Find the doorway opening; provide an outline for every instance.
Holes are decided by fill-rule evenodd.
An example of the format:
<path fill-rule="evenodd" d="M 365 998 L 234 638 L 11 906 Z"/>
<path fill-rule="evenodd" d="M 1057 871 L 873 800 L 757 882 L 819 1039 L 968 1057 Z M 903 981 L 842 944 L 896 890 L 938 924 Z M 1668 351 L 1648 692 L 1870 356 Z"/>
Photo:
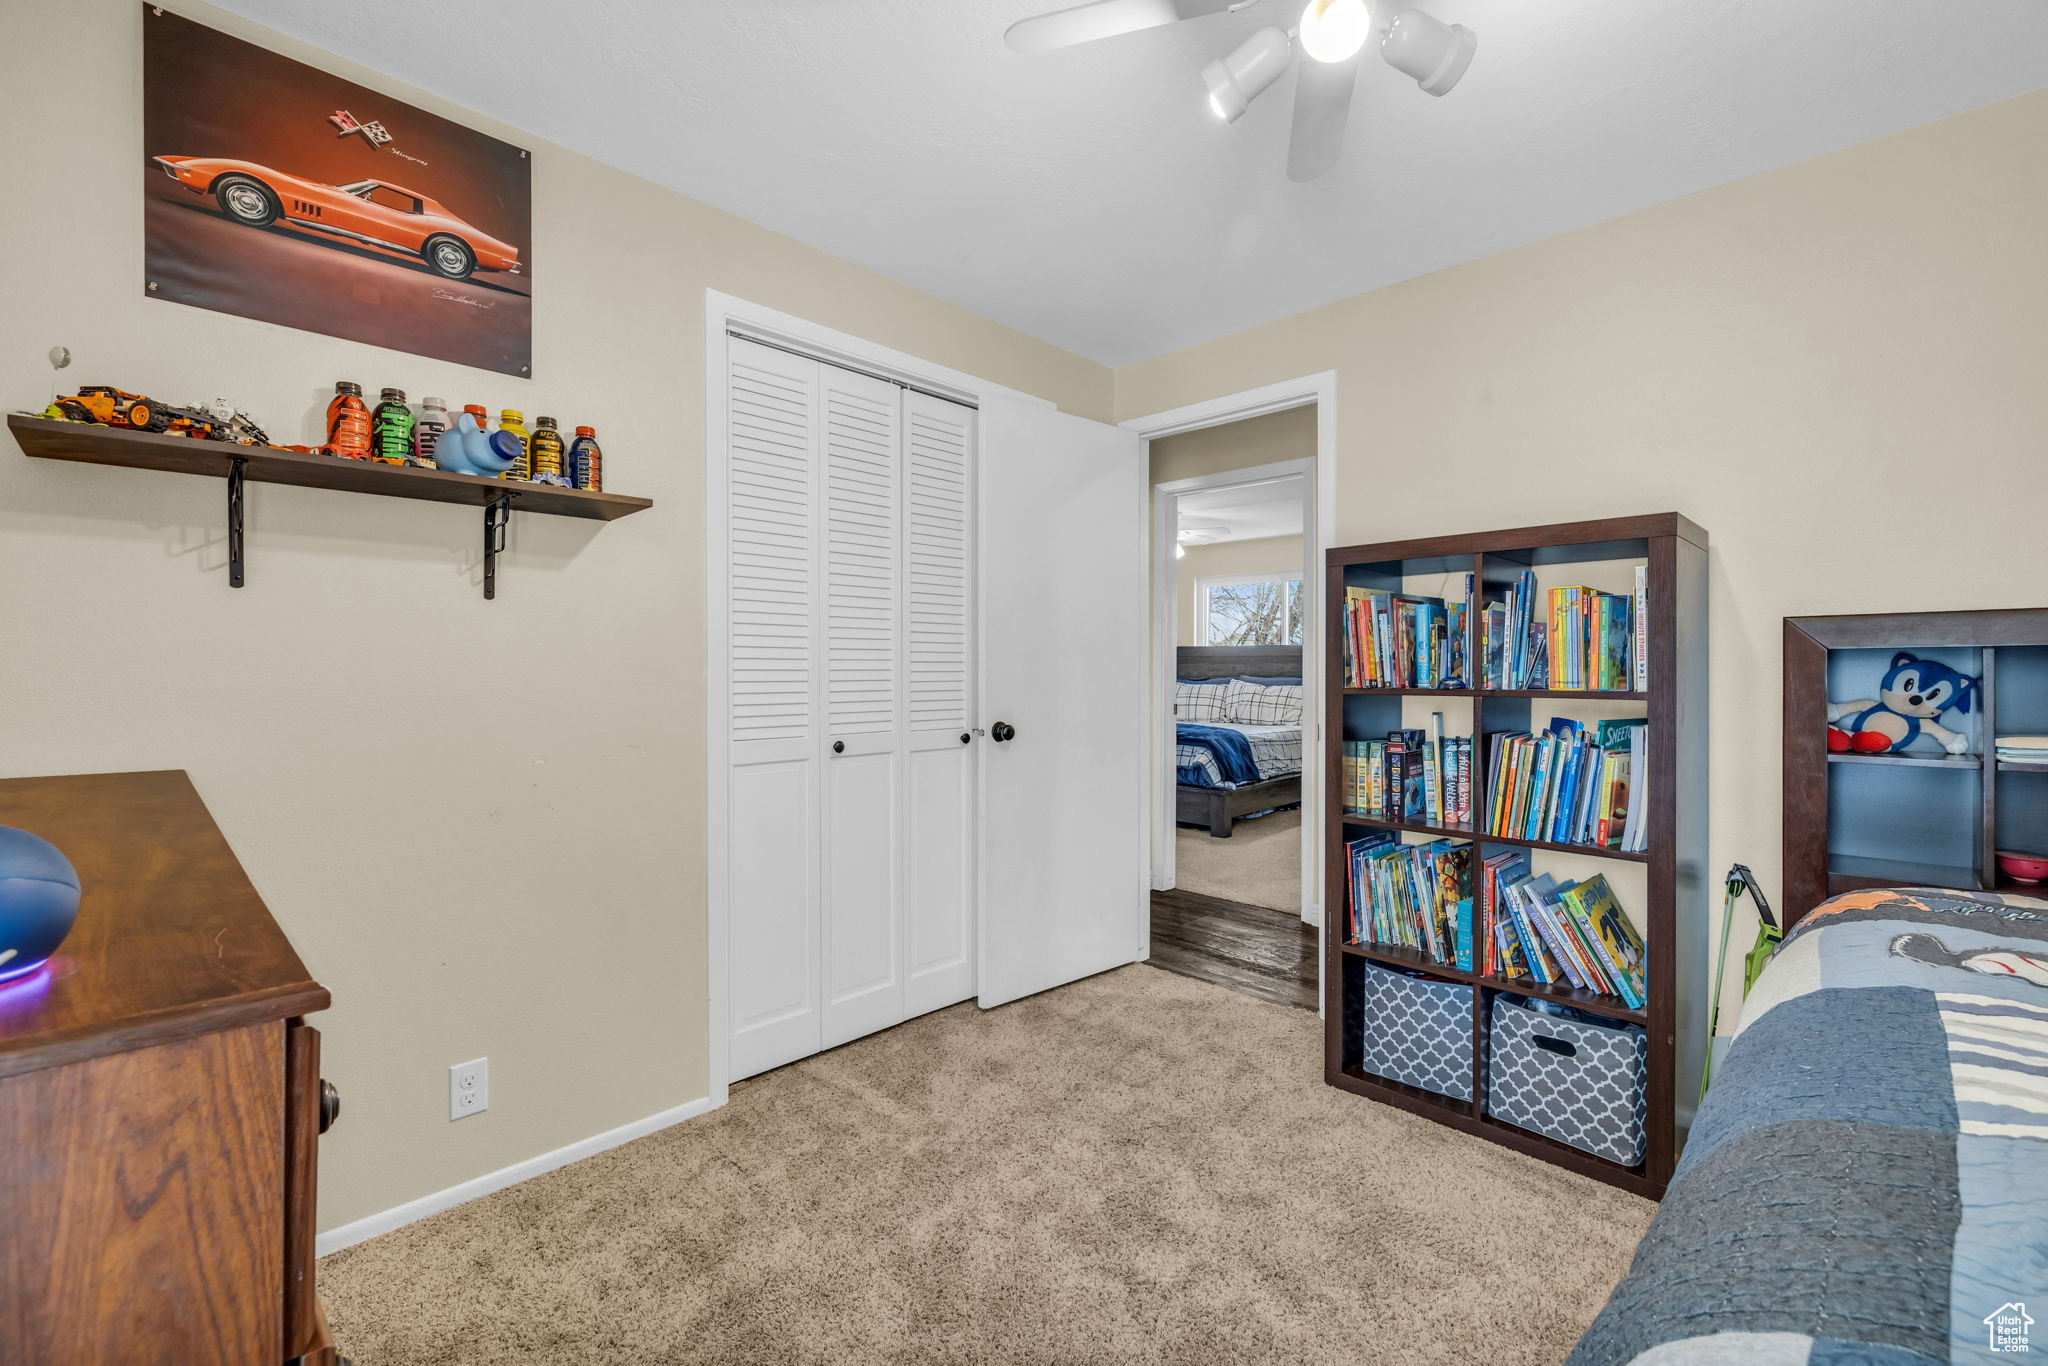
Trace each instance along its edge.
<path fill-rule="evenodd" d="M 1313 864 L 1307 761 L 1315 732 L 1317 538 L 1315 517 L 1319 428 L 1316 405 L 1310 404 L 1191 430 L 1149 442 L 1156 562 L 1153 627 L 1162 741 L 1155 756 L 1166 798 L 1156 804 L 1150 962 L 1157 966 L 1276 1002 L 1314 1010 L 1318 1001 L 1318 899 L 1307 875 Z"/>

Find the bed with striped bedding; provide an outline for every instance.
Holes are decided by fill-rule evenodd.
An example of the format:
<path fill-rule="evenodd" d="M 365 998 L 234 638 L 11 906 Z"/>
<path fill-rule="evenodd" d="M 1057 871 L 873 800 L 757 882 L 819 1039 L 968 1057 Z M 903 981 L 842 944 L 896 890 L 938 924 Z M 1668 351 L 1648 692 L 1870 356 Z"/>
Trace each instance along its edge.
<path fill-rule="evenodd" d="M 1696 1121 L 1671 1186 L 1626 1276 L 1569 1359 L 1569 1366 L 1918 1366 L 1922 1363 L 2006 1362 L 2048 1352 L 2048 901 L 1927 889 L 1883 889 L 1838 896 L 1802 918 L 1761 975 Z M 2027 1306 L 2044 1319 L 2037 1341 L 2015 1350 L 2031 1324 Z"/>
<path fill-rule="evenodd" d="M 1176 782 L 1186 785 L 1229 789 L 1300 773 L 1302 768 L 1302 727 L 1298 725 L 1248 725 L 1217 722 L 1201 725 L 1183 723 L 1177 726 Z M 1241 737 L 1246 745 L 1225 750 L 1218 743 L 1228 738 L 1212 734 L 1218 730 Z M 1232 762 L 1232 752 L 1249 755 L 1250 776 L 1241 762 Z"/>

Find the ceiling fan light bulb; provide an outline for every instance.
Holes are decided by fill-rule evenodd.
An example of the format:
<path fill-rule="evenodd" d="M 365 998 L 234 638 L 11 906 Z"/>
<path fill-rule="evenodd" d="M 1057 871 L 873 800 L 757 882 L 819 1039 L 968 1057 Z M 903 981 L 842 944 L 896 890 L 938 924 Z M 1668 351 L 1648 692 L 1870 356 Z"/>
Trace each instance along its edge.
<path fill-rule="evenodd" d="M 1419 10 L 1409 9 L 1396 14 L 1382 41 L 1382 55 L 1389 64 L 1415 80 L 1424 92 L 1441 97 L 1457 84 L 1468 68 L 1476 49 L 1476 35 L 1463 25 L 1448 25 Z"/>
<path fill-rule="evenodd" d="M 1327 63 L 1338 63 L 1351 59 L 1362 47 L 1371 33 L 1371 17 L 1365 0 L 1310 0 L 1301 16 L 1299 32 L 1304 50 L 1312 58 Z"/>
<path fill-rule="evenodd" d="M 1211 108 L 1228 123 L 1233 123 L 1246 112 L 1251 101 L 1271 85 L 1288 69 L 1292 51 L 1288 36 L 1278 29 L 1269 27 L 1256 31 L 1226 57 L 1210 63 L 1202 69 L 1201 76 L 1208 89 Z"/>

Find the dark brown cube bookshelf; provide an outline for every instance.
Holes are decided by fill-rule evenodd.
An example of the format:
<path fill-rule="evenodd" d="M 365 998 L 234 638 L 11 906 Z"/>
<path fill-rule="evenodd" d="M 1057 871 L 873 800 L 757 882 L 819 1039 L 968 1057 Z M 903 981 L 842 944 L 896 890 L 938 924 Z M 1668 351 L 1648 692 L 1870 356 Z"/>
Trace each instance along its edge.
<path fill-rule="evenodd" d="M 1784 619 L 1783 898 L 1786 921 L 1795 922 L 1831 895 L 1877 887 L 1912 886 L 2048 896 L 2048 887 L 2014 881 L 1999 871 L 1994 856 L 2001 847 L 2048 854 L 2048 765 L 1998 761 L 1993 742 L 1997 734 L 2048 734 L 2048 608 L 1788 618 Z M 1943 723 L 1973 736 L 1972 753 L 1951 757 L 1921 741 L 1904 754 L 1832 754 L 1826 750 L 1827 705 L 1867 694 L 1860 687 L 1901 651 L 1939 660 L 1981 679 L 1977 699 L 1969 716 L 1945 715 Z"/>
<path fill-rule="evenodd" d="M 1327 829 L 1325 1078 L 1328 1084 L 1392 1105 L 1645 1196 L 1661 1197 L 1677 1159 L 1680 1105 L 1689 1113 L 1704 1057 L 1708 908 L 1706 753 L 1706 533 L 1681 514 L 1666 513 L 1332 549 L 1327 555 L 1325 760 Z M 1635 908 L 1646 942 L 1645 1004 L 1639 1011 L 1610 996 L 1459 970 L 1398 946 L 1346 944 L 1349 895 L 1348 840 L 1373 828 L 1468 841 L 1477 847 L 1474 863 L 1505 847 L 1530 848 L 1537 869 L 1551 852 L 1646 866 L 1647 904 Z M 1402 725 L 1402 698 L 1469 698 L 1474 746 L 1473 811 L 1488 809 L 1488 737 L 1532 728 L 1533 711 L 1545 701 L 1590 700 L 1641 703 L 1648 721 L 1647 849 L 1631 853 L 1369 818 L 1346 811 L 1342 790 L 1344 742 L 1377 738 Z M 1402 589 L 1410 576 L 1472 573 L 1481 603 L 1531 567 L 1628 560 L 1647 563 L 1649 691 L 1344 688 L 1343 617 L 1346 587 Z M 1502 993 L 1550 1000 L 1646 1028 L 1647 1142 L 1644 1162 L 1629 1168 L 1487 1114 L 1486 1067 L 1491 1002 Z M 1472 988 L 1473 1099 L 1455 1099 L 1362 1070 L 1360 998 L 1370 963 L 1405 968 Z"/>

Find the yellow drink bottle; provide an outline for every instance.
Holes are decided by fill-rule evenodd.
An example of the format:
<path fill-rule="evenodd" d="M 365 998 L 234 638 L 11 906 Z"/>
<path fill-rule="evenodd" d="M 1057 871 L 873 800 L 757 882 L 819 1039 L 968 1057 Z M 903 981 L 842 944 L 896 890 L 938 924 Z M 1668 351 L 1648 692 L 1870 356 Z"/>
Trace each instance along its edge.
<path fill-rule="evenodd" d="M 530 481 L 532 475 L 529 434 L 524 424 L 523 413 L 518 410 L 506 409 L 501 412 L 499 429 L 514 436 L 519 442 L 519 455 L 513 464 L 501 478 Z"/>

